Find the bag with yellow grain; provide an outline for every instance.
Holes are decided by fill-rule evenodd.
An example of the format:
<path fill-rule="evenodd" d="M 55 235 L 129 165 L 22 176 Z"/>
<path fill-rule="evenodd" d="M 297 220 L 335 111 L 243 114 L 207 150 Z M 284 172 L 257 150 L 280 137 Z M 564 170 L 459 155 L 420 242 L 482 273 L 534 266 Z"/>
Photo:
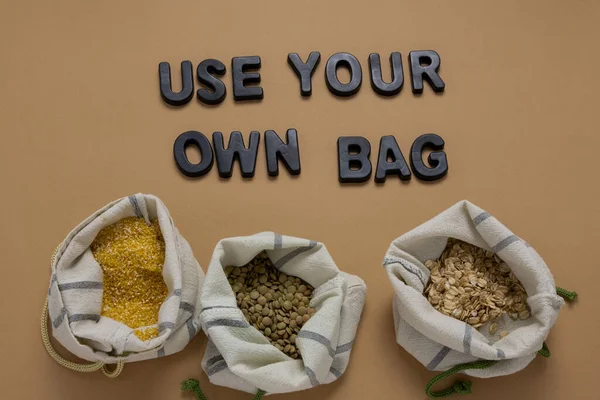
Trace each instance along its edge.
<path fill-rule="evenodd" d="M 89 372 L 101 369 L 109 377 L 117 377 L 125 363 L 160 357 L 175 353 L 183 349 L 199 330 L 199 290 L 205 276 L 189 245 L 176 228 L 167 209 L 160 199 L 152 195 L 138 194 L 113 201 L 90 216 L 69 233 L 56 250 L 51 261 L 51 276 L 47 299 L 42 318 L 42 337 L 47 350 L 59 364 L 76 371 Z M 56 340 L 72 354 L 92 364 L 74 363 L 63 359 L 52 347 L 49 337 L 49 325 Z M 116 368 L 108 369 L 105 364 L 116 364 Z"/>

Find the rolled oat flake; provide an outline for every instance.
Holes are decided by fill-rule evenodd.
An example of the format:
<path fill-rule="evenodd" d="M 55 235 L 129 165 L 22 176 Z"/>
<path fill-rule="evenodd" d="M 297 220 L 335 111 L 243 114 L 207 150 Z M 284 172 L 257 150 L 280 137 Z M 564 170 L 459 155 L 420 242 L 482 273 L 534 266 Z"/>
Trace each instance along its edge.
<path fill-rule="evenodd" d="M 488 329 L 489 335 L 494 335 L 499 327 L 499 323 L 495 321 L 505 313 L 513 320 L 524 320 L 530 317 L 530 311 L 527 305 L 527 295 L 522 285 L 509 268 L 496 254 L 460 240 L 450 238 L 439 259 L 425 261 L 425 265 L 430 271 L 430 280 L 424 293 L 434 308 L 444 314 L 458 319 L 478 328 L 489 322 Z"/>

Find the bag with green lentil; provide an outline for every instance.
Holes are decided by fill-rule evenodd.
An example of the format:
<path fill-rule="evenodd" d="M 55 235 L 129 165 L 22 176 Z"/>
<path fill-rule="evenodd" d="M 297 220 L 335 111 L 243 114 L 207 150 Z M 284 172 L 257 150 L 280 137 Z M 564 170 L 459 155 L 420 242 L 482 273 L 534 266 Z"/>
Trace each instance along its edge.
<path fill-rule="evenodd" d="M 93 214 L 72 230 L 56 250 L 51 262 L 51 279 L 46 303 L 42 317 L 42 336 L 48 352 L 59 364 L 77 371 L 88 372 L 100 369 L 110 378 L 120 374 L 124 363 L 165 356 L 182 350 L 198 331 L 199 291 L 204 275 L 189 245 L 176 228 L 167 209 L 160 199 L 152 195 L 137 194 L 113 201 Z M 75 364 L 60 357 L 52 348 L 48 335 L 48 314 L 54 338 L 70 352 L 92 364 Z M 115 370 L 109 371 L 104 364 L 118 364 Z"/>
<path fill-rule="evenodd" d="M 393 241 L 383 261 L 394 291 L 393 312 L 397 342 L 430 371 L 446 371 L 435 377 L 425 388 L 431 398 L 444 397 L 456 393 L 470 393 L 470 382 L 459 382 L 450 388 L 436 393 L 431 387 L 441 379 L 459 372 L 475 377 L 486 378 L 511 374 L 523 369 L 538 355 L 549 356 L 549 352 L 544 342 L 556 320 L 565 298 L 572 300 L 576 294 L 556 287 L 550 270 L 532 246 L 517 236 L 487 212 L 467 201 L 461 201 L 435 217 Z"/>
<path fill-rule="evenodd" d="M 215 248 L 201 292 L 200 302 L 201 306 L 200 320 L 202 328 L 210 338 L 202 362 L 202 367 L 212 383 L 252 393 L 283 393 L 301 390 L 335 381 L 344 373 L 350 358 L 350 354 L 365 301 L 366 285 L 360 278 L 340 271 L 322 243 L 269 232 L 221 240 Z"/>

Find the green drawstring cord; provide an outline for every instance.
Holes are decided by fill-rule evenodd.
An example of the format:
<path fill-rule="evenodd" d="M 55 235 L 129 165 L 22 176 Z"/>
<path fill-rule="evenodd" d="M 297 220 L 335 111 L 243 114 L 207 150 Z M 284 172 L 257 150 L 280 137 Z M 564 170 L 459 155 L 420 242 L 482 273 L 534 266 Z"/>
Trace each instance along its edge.
<path fill-rule="evenodd" d="M 181 383 L 181 391 L 188 391 L 193 392 L 198 400 L 207 400 L 200 387 L 199 381 L 195 379 L 187 379 Z M 253 400 L 261 400 L 266 393 L 266 392 L 262 390 L 258 390 Z"/>
<path fill-rule="evenodd" d="M 198 400 L 207 400 L 202 391 L 200 387 L 199 381 L 195 379 L 187 379 L 181 383 L 181 390 L 184 391 L 188 391 L 193 392 Z"/>
<path fill-rule="evenodd" d="M 458 365 L 436 376 L 430 380 L 426 386 L 425 391 L 428 397 L 434 399 L 448 397 L 457 394 L 465 395 L 473 393 L 471 391 L 472 381 L 457 381 L 452 387 L 436 392 L 432 391 L 433 385 L 442 380 L 457 373 L 470 369 L 485 369 L 490 367 L 498 361 L 490 360 L 482 360 L 474 362 Z M 568 301 L 573 301 L 577 296 L 576 292 L 557 287 L 555 292 Z M 542 356 L 548 358 L 551 354 L 545 342 L 544 341 L 542 348 L 536 353 Z"/>
<path fill-rule="evenodd" d="M 498 361 L 492 360 L 482 360 L 475 362 L 457 365 L 449 370 L 437 375 L 428 382 L 425 389 L 427 396 L 433 399 L 440 398 L 449 397 L 455 394 L 459 394 L 464 395 L 473 393 L 471 391 L 472 381 L 458 381 L 450 388 L 435 392 L 431 390 L 435 383 L 462 371 L 472 369 L 485 369 L 490 367 Z M 538 350 L 538 354 L 547 358 L 550 357 L 550 352 L 545 342 L 544 341 L 542 349 Z"/>
<path fill-rule="evenodd" d="M 566 300 L 570 301 L 574 301 L 577 296 L 577 293 L 574 291 L 569 291 L 565 289 L 558 287 L 556 289 L 557 294 L 562 297 Z"/>
<path fill-rule="evenodd" d="M 483 360 L 470 363 L 460 364 L 436 376 L 430 380 L 426 386 L 425 391 L 428 397 L 434 399 L 448 397 L 457 394 L 471 394 L 471 390 L 472 382 L 468 381 L 458 381 L 450 388 L 436 392 L 432 391 L 433 385 L 442 380 L 450 376 L 468 369 L 485 369 L 490 367 L 498 361 L 492 360 Z"/>
<path fill-rule="evenodd" d="M 545 342 L 543 342 L 543 346 L 542 349 L 539 350 L 537 354 L 541 355 L 542 356 L 548 358 L 552 355 L 551 354 Z"/>

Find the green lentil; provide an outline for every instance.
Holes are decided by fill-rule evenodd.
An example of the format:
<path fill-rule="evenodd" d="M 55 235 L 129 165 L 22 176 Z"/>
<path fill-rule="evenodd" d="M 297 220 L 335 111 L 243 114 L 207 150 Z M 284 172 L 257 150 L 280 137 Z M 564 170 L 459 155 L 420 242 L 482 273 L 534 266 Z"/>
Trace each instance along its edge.
<path fill-rule="evenodd" d="M 296 277 L 290 276 L 277 270 L 273 265 L 266 252 L 261 252 L 247 264 L 239 267 L 231 266 L 226 266 L 224 271 L 236 296 L 237 304 L 247 321 L 257 329 L 268 339 L 271 344 L 292 358 L 297 359 L 302 358 L 299 349 L 295 347 L 296 338 L 302 327 L 316 311 L 309 306 L 313 289 L 311 285 Z"/>

